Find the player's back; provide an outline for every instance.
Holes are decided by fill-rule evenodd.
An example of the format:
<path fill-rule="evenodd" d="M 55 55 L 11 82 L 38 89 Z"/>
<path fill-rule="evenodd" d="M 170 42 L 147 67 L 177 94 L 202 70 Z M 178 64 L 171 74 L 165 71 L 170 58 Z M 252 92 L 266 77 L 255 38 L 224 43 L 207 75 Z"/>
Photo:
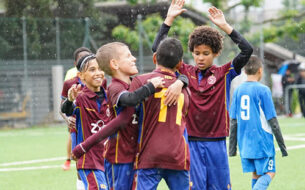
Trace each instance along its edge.
<path fill-rule="evenodd" d="M 266 86 L 258 82 L 245 82 L 236 89 L 234 93 L 232 105 L 230 112 L 231 115 L 234 114 L 238 124 L 238 130 L 237 135 L 241 158 L 257 158 L 270 157 L 274 155 L 274 151 L 273 138 L 272 131 L 267 121 L 272 118 L 276 116 L 273 103 L 272 101 L 270 89 Z"/>
<path fill-rule="evenodd" d="M 163 89 L 156 89 L 155 94 L 151 96 L 145 101 L 141 105 L 138 111 L 139 119 L 139 127 L 138 150 L 136 157 L 135 169 L 154 168 L 160 168 L 182 170 L 189 170 L 189 151 L 187 143 L 187 138 L 185 116 L 187 112 L 188 104 L 188 95 L 185 89 L 182 92 L 176 105 L 168 106 L 164 105 L 165 98 L 164 94 L 169 86 L 176 81 L 176 77 L 174 73 L 171 73 L 158 69 L 151 73 L 136 77 L 133 80 L 130 89 L 132 90 L 146 83 L 148 79 L 159 76 L 164 78 L 165 83 Z"/>

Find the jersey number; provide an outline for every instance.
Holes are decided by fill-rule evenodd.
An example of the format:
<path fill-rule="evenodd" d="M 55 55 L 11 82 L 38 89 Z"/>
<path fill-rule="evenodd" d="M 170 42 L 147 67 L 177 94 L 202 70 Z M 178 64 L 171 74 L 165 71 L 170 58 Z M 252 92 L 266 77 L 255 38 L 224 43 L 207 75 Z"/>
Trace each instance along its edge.
<path fill-rule="evenodd" d="M 249 120 L 250 118 L 250 99 L 248 95 L 243 95 L 241 98 L 241 119 L 244 120 Z"/>
<path fill-rule="evenodd" d="M 167 107 L 164 103 L 166 97 L 164 95 L 167 89 L 168 88 L 161 88 L 163 89 L 159 92 L 154 94 L 154 97 L 157 98 L 161 98 L 160 107 L 160 109 L 158 121 L 160 122 L 164 122 L 166 121 L 167 111 Z M 177 125 L 181 125 L 182 115 L 182 110 L 184 103 L 184 95 L 185 94 L 181 93 L 178 99 L 177 107 L 176 122 Z"/>

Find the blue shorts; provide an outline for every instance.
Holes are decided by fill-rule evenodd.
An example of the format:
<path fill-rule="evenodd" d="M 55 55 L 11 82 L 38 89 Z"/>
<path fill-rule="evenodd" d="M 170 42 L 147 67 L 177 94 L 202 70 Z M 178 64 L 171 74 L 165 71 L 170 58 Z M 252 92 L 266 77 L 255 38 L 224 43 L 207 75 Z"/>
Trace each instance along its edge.
<path fill-rule="evenodd" d="M 256 172 L 257 175 L 263 175 L 268 172 L 276 173 L 275 161 L 275 157 L 269 157 L 271 158 L 253 159 L 241 158 L 241 160 L 243 171 L 244 173 L 251 172 Z"/>
<path fill-rule="evenodd" d="M 226 140 L 214 141 L 195 141 L 189 140 L 190 154 L 190 175 L 192 190 L 198 190 L 231 189 L 230 177 L 228 159 L 226 147 Z"/>
<path fill-rule="evenodd" d="M 135 170 L 133 170 L 133 163 L 123 164 L 112 164 L 105 159 L 105 172 L 109 187 L 110 190 L 131 190 L 133 181 Z"/>
<path fill-rule="evenodd" d="M 152 169 L 140 169 L 136 171 L 136 174 L 134 180 L 133 186 L 132 190 L 156 190 L 158 185 L 162 178 L 164 179 L 169 189 L 178 190 L 189 190 L 190 188 L 189 171 L 183 170 L 178 170 L 162 169 L 154 168 Z"/>
<path fill-rule="evenodd" d="M 108 185 L 106 179 L 105 173 L 104 172 L 100 170 L 84 169 L 80 169 L 79 168 L 78 173 L 81 179 L 85 186 L 85 189 L 88 190 L 108 190 Z"/>

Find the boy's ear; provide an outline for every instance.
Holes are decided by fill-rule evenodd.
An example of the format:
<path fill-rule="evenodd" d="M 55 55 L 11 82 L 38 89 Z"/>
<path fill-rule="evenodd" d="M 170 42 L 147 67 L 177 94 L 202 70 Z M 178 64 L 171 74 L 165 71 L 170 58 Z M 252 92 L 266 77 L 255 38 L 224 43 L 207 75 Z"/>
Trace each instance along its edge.
<path fill-rule="evenodd" d="M 156 55 L 157 57 L 156 51 L 153 55 L 153 62 L 156 66 L 157 63 L 157 60 Z"/>
<path fill-rule="evenodd" d="M 119 68 L 119 66 L 116 60 L 115 59 L 111 59 L 110 62 L 110 64 L 109 65 L 112 70 L 118 70 Z"/>
<path fill-rule="evenodd" d="M 84 74 L 82 72 L 78 72 L 77 75 L 81 80 L 81 81 L 85 81 L 84 78 Z"/>

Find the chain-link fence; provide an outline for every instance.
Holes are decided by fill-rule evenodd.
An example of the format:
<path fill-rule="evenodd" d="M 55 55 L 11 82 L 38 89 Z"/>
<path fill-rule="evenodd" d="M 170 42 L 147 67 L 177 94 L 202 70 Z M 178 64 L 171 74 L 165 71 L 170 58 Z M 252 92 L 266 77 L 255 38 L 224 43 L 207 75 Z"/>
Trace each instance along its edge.
<path fill-rule="evenodd" d="M 103 23 L 87 18 L 82 19 L 44 18 L 12 18 L 0 17 L 0 122 L 0 126 L 20 124 L 31 125 L 54 122 L 54 102 L 52 82 L 52 66 L 58 65 L 62 65 L 64 73 L 73 66 L 73 52 L 77 47 L 85 46 L 90 48 L 94 52 L 103 44 L 108 42 L 117 40 L 112 35 L 112 31 L 115 26 L 115 19 L 107 19 L 108 21 Z M 140 73 L 151 71 L 156 67 L 152 62 L 151 41 L 148 37 L 142 24 L 142 17 L 138 16 L 136 29 L 138 34 L 137 39 L 139 41 L 137 50 L 131 52 L 137 57 L 137 65 Z M 231 40 L 225 40 L 225 48 L 220 57 L 216 60 L 216 64 L 224 64 L 224 60 L 231 60 L 239 49 L 231 44 Z M 186 61 L 190 54 L 185 52 Z"/>

